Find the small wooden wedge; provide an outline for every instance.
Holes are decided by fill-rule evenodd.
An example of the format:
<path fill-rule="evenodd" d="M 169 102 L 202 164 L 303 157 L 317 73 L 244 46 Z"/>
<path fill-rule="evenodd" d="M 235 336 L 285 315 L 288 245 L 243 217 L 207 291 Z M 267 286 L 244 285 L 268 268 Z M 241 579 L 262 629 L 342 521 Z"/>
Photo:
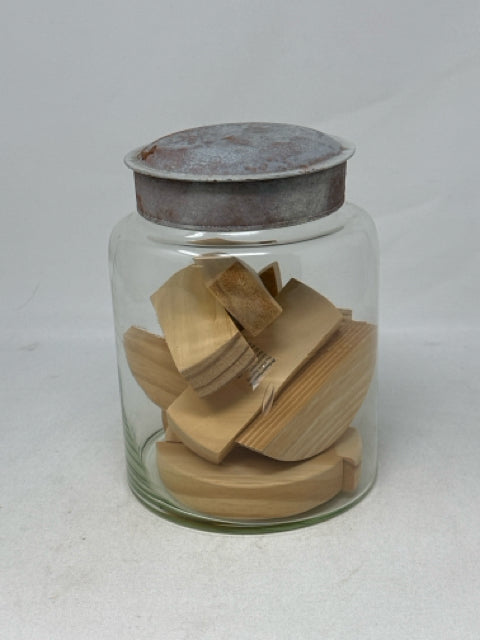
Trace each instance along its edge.
<path fill-rule="evenodd" d="M 206 286 L 219 302 L 240 324 L 251 336 L 257 336 L 281 314 L 282 308 L 266 288 L 258 274 L 245 263 L 238 259 L 233 259 L 228 266 L 213 277 L 206 280 Z M 224 261 L 220 258 L 220 262 Z"/>
<path fill-rule="evenodd" d="M 123 340 L 127 361 L 134 378 L 152 402 L 165 409 L 187 388 L 188 382 L 181 376 L 176 367 L 164 338 L 137 327 L 132 327 L 125 332 Z"/>
<path fill-rule="evenodd" d="M 206 253 L 194 257 L 194 262 L 204 268 L 206 280 L 212 279 L 216 277 L 223 271 L 232 265 L 238 259 L 230 255 L 219 253 Z M 274 262 L 259 270 L 258 275 L 265 287 L 272 297 L 276 298 L 282 289 L 282 282 L 280 268 L 278 262 Z"/>
<path fill-rule="evenodd" d="M 217 390 L 237 376 L 254 363 L 256 358 L 254 353 L 225 310 L 205 286 L 203 271 L 200 265 L 191 265 L 174 274 L 164 285 L 150 297 L 155 309 L 173 359 L 180 374 L 186 378 L 198 395 L 205 396 Z"/>
<path fill-rule="evenodd" d="M 297 463 L 282 463 L 241 448 L 235 449 L 221 465 L 214 465 L 197 456 L 182 444 L 167 442 L 157 442 L 157 464 L 160 476 L 168 491 L 180 502 L 198 511 L 220 517 L 260 520 L 285 517 L 308 511 L 329 500 L 342 490 L 354 491 L 357 485 L 351 481 L 351 468 L 355 468 L 358 481 L 361 453 L 361 441 L 357 430 L 349 429 L 340 441 L 327 451 L 309 460 Z M 346 465 L 348 480 L 344 480 Z"/>

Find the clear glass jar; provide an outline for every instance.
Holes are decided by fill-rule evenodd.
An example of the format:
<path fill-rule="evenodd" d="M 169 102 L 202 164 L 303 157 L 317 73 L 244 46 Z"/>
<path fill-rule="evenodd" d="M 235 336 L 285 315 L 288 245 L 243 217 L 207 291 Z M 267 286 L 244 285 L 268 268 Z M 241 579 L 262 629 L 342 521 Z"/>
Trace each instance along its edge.
<path fill-rule="evenodd" d="M 119 222 L 112 232 L 109 250 L 119 377 L 129 485 L 136 496 L 155 512 L 193 526 L 240 531 L 264 531 L 297 527 L 331 517 L 356 503 L 371 488 L 376 474 L 377 436 L 376 340 L 378 281 L 378 251 L 375 227 L 369 215 L 353 204 L 345 203 L 331 213 L 305 222 L 265 228 L 186 228 L 149 220 L 135 211 Z M 287 327 L 289 356 L 274 342 L 254 337 L 229 313 L 228 320 L 252 348 L 267 344 L 276 360 L 266 371 L 255 389 L 248 383 L 251 364 L 205 395 L 192 388 L 196 379 L 182 376 L 176 369 L 171 375 L 160 369 L 155 350 L 162 336 L 174 357 L 177 346 L 168 342 L 183 320 L 164 332 L 158 317 L 166 318 L 150 298 L 184 270 L 202 270 L 203 282 L 211 265 L 223 260 L 256 274 L 276 262 L 286 297 L 270 295 L 283 304 L 282 311 L 258 336 L 274 333 L 277 327 Z M 342 315 L 323 324 L 321 308 L 316 306 L 322 295 Z M 306 297 L 289 301 L 287 284 L 293 279 Z M 345 327 L 361 330 L 363 337 L 340 344 Z M 208 438 L 209 429 L 226 441 L 211 455 Z M 270 420 L 273 435 L 256 437 L 261 421 Z M 188 305 L 177 313 L 188 313 L 187 334 L 198 320 Z M 184 304 L 177 285 L 172 298 L 162 298 L 162 304 Z M 283 368 L 289 372 L 280 385 L 274 375 Z M 191 402 L 185 412 L 180 399 L 189 393 Z M 248 405 L 231 414 L 246 399 Z M 157 383 L 166 392 L 158 397 Z M 237 433 L 232 425 L 238 419 Z"/>

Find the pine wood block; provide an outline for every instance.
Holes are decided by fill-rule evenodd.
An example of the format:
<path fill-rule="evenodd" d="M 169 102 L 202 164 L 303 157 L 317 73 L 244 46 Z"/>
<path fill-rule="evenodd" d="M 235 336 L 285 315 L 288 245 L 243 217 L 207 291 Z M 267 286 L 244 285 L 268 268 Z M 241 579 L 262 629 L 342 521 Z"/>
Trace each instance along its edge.
<path fill-rule="evenodd" d="M 368 390 L 375 367 L 376 355 L 376 327 L 368 323 L 344 320 L 336 334 L 305 366 L 278 397 L 267 414 L 260 415 L 236 438 L 239 444 L 276 459 L 286 461 L 300 460 L 316 455 L 331 446 L 348 428 L 361 405 Z"/>
<path fill-rule="evenodd" d="M 235 262 L 236 258 L 228 254 L 216 253 L 206 253 L 195 257 L 194 260 L 195 264 L 201 265 L 203 269 L 205 282 L 216 277 Z M 229 313 L 229 316 L 239 331 L 242 332 L 243 328 L 240 322 L 238 322 L 236 318 Z"/>
<path fill-rule="evenodd" d="M 137 382 L 149 398 L 157 405 L 165 409 L 185 390 L 188 384 L 178 371 L 173 360 L 165 340 L 161 337 L 136 327 L 131 327 L 124 335 L 123 340 L 126 357 L 132 374 Z"/>
<path fill-rule="evenodd" d="M 256 360 L 254 353 L 225 310 L 205 286 L 202 266 L 192 265 L 174 274 L 151 298 L 173 359 L 181 375 L 185 377 L 200 396 L 205 396 L 220 388 L 241 373 Z"/>
<path fill-rule="evenodd" d="M 264 285 L 270 294 L 275 298 L 278 296 L 282 288 L 282 283 L 279 265 L 277 261 L 268 265 L 261 270 L 258 274 Z"/>
<path fill-rule="evenodd" d="M 290 463 L 276 461 L 239 447 L 232 452 L 225 461 L 217 466 L 197 456 L 182 444 L 157 442 L 157 464 L 160 475 L 168 491 L 182 503 L 198 511 L 221 517 L 249 519 L 265 519 L 286 517 L 310 510 L 331 499 L 348 484 L 352 491 L 357 487 L 344 481 L 346 459 L 349 465 L 352 459 L 358 460 L 361 453 L 360 436 L 356 430 L 350 428 L 342 438 L 341 447 L 333 446 L 327 451 L 306 461 Z"/>
<path fill-rule="evenodd" d="M 220 273 L 228 268 L 238 259 L 231 255 L 219 253 L 206 253 L 195 257 L 194 262 L 201 265 L 204 269 L 207 280 L 217 277 Z M 280 270 L 278 262 L 273 262 L 259 271 L 258 275 L 270 295 L 276 298 L 282 289 L 282 282 Z"/>
<path fill-rule="evenodd" d="M 344 319 L 351 320 L 353 319 L 353 314 L 351 309 L 341 308 L 339 308 L 339 310 L 342 315 Z"/>
<path fill-rule="evenodd" d="M 282 308 L 267 290 L 258 274 L 241 260 L 235 259 L 229 266 L 213 277 L 207 280 L 206 284 L 209 290 L 222 305 L 240 324 L 251 336 L 257 336 L 281 314 Z"/>
<path fill-rule="evenodd" d="M 235 380 L 207 398 L 200 398 L 189 386 L 168 409 L 168 420 L 184 444 L 199 455 L 212 462 L 220 462 L 233 447 L 236 437 L 263 408 L 265 392 L 271 393 L 271 387 L 275 397 L 302 366 L 334 333 L 342 321 L 341 313 L 325 298 L 304 284 L 292 279 L 282 290 L 278 299 L 283 311 L 279 317 L 252 341 L 258 348 L 276 359 L 254 391 L 248 390 L 245 381 Z"/>

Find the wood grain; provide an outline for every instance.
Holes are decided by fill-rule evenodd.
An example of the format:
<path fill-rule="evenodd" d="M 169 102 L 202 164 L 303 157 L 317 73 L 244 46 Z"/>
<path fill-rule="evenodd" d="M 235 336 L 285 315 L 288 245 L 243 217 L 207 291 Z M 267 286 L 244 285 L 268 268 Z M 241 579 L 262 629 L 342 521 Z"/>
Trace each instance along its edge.
<path fill-rule="evenodd" d="M 123 342 L 127 361 L 134 378 L 149 398 L 157 405 L 165 409 L 187 388 L 188 383 L 178 372 L 165 340 L 161 337 L 137 327 L 132 327 L 124 333 Z"/>
<path fill-rule="evenodd" d="M 239 444 L 276 459 L 286 461 L 302 460 L 322 452 L 333 444 L 349 426 L 360 407 L 368 390 L 375 367 L 376 357 L 376 327 L 368 323 L 344 320 L 336 334 L 305 366 L 275 400 L 269 412 L 256 418 L 236 439 Z"/>
<path fill-rule="evenodd" d="M 348 429 L 339 448 L 334 446 L 327 451 L 306 461 L 295 463 L 283 463 L 264 457 L 242 448 L 235 449 L 222 464 L 216 465 L 203 460 L 181 444 L 157 442 L 157 463 L 160 476 L 168 491 L 180 502 L 198 511 L 215 516 L 256 520 L 286 517 L 310 510 L 334 497 L 347 484 L 354 489 L 353 485 L 344 482 L 344 458 L 357 460 L 361 444 L 359 434 L 353 429 Z"/>
<path fill-rule="evenodd" d="M 212 278 L 206 280 L 207 287 L 219 302 L 240 324 L 251 336 L 257 336 L 281 314 L 282 308 L 268 291 L 258 274 L 240 259 L 236 259 Z"/>
<path fill-rule="evenodd" d="M 255 361 L 254 353 L 225 310 L 205 287 L 202 267 L 198 265 L 191 265 L 174 274 L 151 298 L 173 359 L 179 371 L 189 382 L 200 396 L 207 395 L 218 389 L 240 374 Z"/>
<path fill-rule="evenodd" d="M 281 291 L 278 300 L 284 312 L 252 342 L 276 360 L 254 391 L 247 391 L 245 381 L 234 380 L 220 391 L 205 398 L 200 398 L 190 386 L 168 408 L 168 419 L 175 431 L 184 443 L 199 455 L 213 462 L 220 462 L 232 448 L 236 437 L 259 412 L 263 406 L 265 391 L 272 384 L 275 397 L 302 366 L 331 336 L 337 329 L 342 321 L 341 313 L 325 298 L 304 284 L 292 279 Z"/>

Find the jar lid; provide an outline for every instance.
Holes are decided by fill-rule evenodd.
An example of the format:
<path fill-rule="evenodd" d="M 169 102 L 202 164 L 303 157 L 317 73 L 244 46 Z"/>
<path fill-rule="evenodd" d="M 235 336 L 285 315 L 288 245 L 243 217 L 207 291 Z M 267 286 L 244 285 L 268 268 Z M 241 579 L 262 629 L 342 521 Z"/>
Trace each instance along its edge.
<path fill-rule="evenodd" d="M 212 230 L 256 229 L 298 224 L 327 215 L 340 207 L 344 200 L 345 171 L 346 161 L 354 152 L 354 146 L 340 139 L 310 128 L 278 123 L 233 123 L 200 127 L 170 134 L 126 155 L 125 164 L 134 171 L 138 212 L 146 218 L 160 224 L 186 228 Z"/>

